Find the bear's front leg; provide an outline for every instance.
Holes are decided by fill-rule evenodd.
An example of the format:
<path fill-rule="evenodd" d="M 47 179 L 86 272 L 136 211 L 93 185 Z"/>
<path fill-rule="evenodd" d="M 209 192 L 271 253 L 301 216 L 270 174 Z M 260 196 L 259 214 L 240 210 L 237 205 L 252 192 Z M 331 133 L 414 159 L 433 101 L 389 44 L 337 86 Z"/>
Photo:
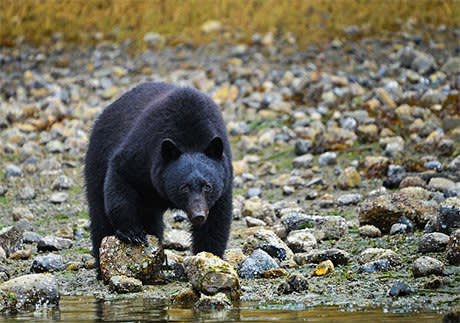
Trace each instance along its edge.
<path fill-rule="evenodd" d="M 230 192 L 225 193 L 215 204 L 210 210 L 207 220 L 204 224 L 198 227 L 193 226 L 193 253 L 196 254 L 202 251 L 208 251 L 222 258 L 225 251 L 230 232 L 232 217 L 232 200 L 231 189 Z"/>
<path fill-rule="evenodd" d="M 105 213 L 113 227 L 115 234 L 120 240 L 131 243 L 147 243 L 145 230 L 144 229 L 136 206 L 139 198 L 137 193 L 125 179 L 118 173 L 116 168 L 112 166 L 108 170 L 104 184 L 104 193 Z"/>

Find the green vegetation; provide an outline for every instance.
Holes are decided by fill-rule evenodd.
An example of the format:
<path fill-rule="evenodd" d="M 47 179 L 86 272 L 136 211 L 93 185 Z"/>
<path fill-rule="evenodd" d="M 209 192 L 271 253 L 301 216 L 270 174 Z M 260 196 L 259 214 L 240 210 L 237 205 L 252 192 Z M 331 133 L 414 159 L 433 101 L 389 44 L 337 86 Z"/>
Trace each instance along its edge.
<path fill-rule="evenodd" d="M 344 36 L 344 28 L 351 25 L 364 26 L 353 36 L 383 35 L 405 28 L 432 25 L 460 26 L 460 6 L 458 0 L 410 0 L 390 1 L 368 0 L 292 0 L 288 1 L 266 0 L 245 1 L 241 0 L 185 0 L 127 0 L 119 1 L 97 0 L 45 0 L 41 1 L 29 0 L 1 0 L 0 5 L 0 43 L 4 45 L 13 45 L 18 37 L 23 37 L 27 40 L 37 44 L 50 43 L 52 34 L 57 32 L 63 34 L 66 40 L 81 44 L 88 44 L 103 40 L 123 41 L 131 38 L 134 49 L 144 48 L 143 36 L 148 32 L 157 32 L 166 36 L 170 44 L 188 41 L 201 43 L 216 39 L 227 40 L 237 34 L 240 42 L 248 41 L 255 32 L 263 33 L 274 32 L 282 36 L 289 32 L 296 36 L 301 43 L 326 40 Z M 220 34 L 205 34 L 201 32 L 201 26 L 205 21 L 218 19 L 223 25 L 225 31 L 231 31 L 233 36 L 224 37 Z"/>

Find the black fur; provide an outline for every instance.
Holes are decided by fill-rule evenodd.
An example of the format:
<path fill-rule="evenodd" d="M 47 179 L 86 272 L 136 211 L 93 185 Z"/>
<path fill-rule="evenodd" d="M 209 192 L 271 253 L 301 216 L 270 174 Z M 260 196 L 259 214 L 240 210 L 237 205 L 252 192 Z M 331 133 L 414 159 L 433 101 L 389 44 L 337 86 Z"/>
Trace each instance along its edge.
<path fill-rule="evenodd" d="M 163 230 L 162 214 L 169 208 L 184 209 L 192 221 L 199 219 L 192 227 L 193 252 L 208 251 L 220 256 L 224 253 L 230 230 L 232 207 L 232 177 L 231 152 L 224 122 L 217 106 L 209 97 L 192 88 L 182 88 L 163 83 L 145 83 L 136 87 L 108 106 L 96 121 L 90 140 L 85 163 L 85 176 L 91 223 L 91 235 L 94 254 L 99 265 L 99 247 L 103 237 L 114 234 L 122 240 L 134 243 L 144 243 L 146 234 L 153 234 L 162 240 Z M 203 218 L 207 220 L 202 224 L 198 223 Z"/>

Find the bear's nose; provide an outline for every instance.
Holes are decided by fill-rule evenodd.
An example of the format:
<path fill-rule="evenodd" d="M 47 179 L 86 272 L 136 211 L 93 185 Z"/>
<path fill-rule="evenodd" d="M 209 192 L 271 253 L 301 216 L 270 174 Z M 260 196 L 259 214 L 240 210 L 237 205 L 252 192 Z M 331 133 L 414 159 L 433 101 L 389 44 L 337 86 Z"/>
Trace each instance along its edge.
<path fill-rule="evenodd" d="M 204 213 L 202 214 L 197 214 L 193 216 L 192 215 L 191 221 L 193 225 L 202 225 L 205 221 L 206 217 L 205 217 Z"/>

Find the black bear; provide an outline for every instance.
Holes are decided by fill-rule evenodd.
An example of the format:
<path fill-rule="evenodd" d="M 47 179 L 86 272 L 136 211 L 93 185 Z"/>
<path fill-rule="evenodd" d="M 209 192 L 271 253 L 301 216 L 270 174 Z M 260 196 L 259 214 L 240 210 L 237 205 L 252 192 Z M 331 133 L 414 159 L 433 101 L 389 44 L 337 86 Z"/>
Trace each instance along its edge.
<path fill-rule="evenodd" d="M 101 241 L 105 236 L 114 235 L 124 241 L 134 243 L 146 243 L 146 234 L 156 235 L 161 241 L 163 233 L 163 213 L 169 208 L 180 209 L 186 212 L 192 224 L 193 252 L 208 251 L 222 257 L 228 240 L 232 216 L 232 177 L 231 150 L 222 116 L 217 105 L 207 96 L 195 89 L 162 83 L 145 83 L 135 87 L 107 107 L 96 121 L 91 135 L 85 162 L 85 174 L 86 190 L 89 207 L 91 235 L 94 256 L 99 266 L 99 249 Z"/>

